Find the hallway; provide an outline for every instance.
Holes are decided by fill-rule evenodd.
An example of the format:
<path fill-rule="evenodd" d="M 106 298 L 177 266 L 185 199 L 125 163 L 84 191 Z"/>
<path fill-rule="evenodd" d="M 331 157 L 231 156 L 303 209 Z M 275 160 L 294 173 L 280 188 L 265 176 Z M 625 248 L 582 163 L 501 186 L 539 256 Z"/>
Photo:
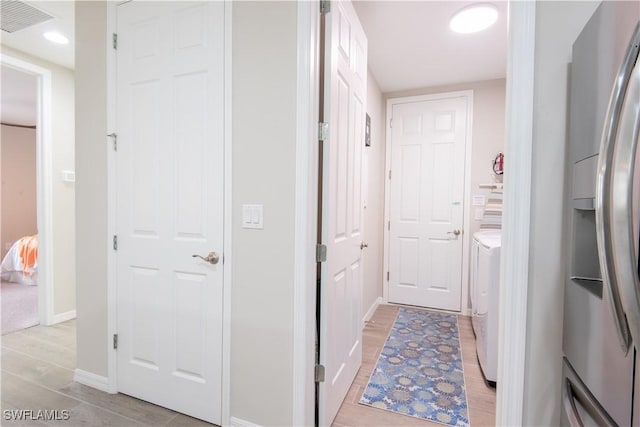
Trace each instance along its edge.
<path fill-rule="evenodd" d="M 380 305 L 363 331 L 363 363 L 353 384 L 337 415 L 333 425 L 337 427 L 358 426 L 411 426 L 420 427 L 439 426 L 443 425 L 359 404 L 358 402 L 368 382 L 398 312 L 400 306 Z M 458 320 L 467 396 L 471 426 L 495 426 L 495 417 L 496 391 L 485 384 L 475 353 L 475 341 L 470 318 L 458 315 Z"/>

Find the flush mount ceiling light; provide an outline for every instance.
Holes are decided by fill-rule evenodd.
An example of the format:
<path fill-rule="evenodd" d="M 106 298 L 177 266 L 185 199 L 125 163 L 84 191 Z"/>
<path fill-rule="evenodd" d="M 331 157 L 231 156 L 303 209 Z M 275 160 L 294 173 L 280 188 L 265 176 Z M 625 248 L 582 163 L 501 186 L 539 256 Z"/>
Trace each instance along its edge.
<path fill-rule="evenodd" d="M 464 8 L 459 11 L 451 18 L 449 26 L 452 31 L 464 34 L 479 32 L 489 27 L 497 21 L 498 13 L 496 7 L 490 4 L 475 4 Z"/>
<path fill-rule="evenodd" d="M 57 32 L 47 32 L 43 34 L 44 38 L 54 43 L 59 44 L 67 44 L 69 43 L 69 39 L 63 35 Z"/>

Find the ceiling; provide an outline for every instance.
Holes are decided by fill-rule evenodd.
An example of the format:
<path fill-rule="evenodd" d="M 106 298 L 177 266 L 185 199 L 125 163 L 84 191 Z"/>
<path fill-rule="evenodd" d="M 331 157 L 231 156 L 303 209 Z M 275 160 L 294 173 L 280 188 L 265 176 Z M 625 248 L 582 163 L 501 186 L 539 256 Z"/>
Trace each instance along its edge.
<path fill-rule="evenodd" d="M 493 1 L 499 12 L 498 22 L 488 29 L 474 34 L 455 34 L 448 28 L 449 20 L 457 11 L 468 5 L 477 2 L 465 1 L 365 1 L 355 0 L 354 6 L 368 38 L 368 51 L 369 67 L 383 93 L 436 86 L 506 77 L 507 37 L 507 1 Z"/>
<path fill-rule="evenodd" d="M 507 1 L 501 0 L 491 2 L 499 9 L 498 23 L 483 32 L 472 34 L 455 34 L 448 29 L 448 21 L 454 13 L 473 2 L 453 0 L 443 1 L 372 1 L 354 0 L 354 6 L 367 35 L 369 43 L 369 67 L 383 93 L 419 88 L 506 77 L 507 25 Z M 14 33 L 2 32 L 2 44 L 69 68 L 74 69 L 74 1 L 26 1 L 31 5 L 52 15 L 57 18 Z M 70 39 L 69 45 L 56 45 L 44 40 L 42 34 L 53 29 L 59 31 Z"/>
<path fill-rule="evenodd" d="M 24 2 L 51 15 L 54 19 L 11 33 L 1 32 L 1 43 L 12 48 L 19 50 L 68 68 L 73 69 L 75 64 L 74 59 L 74 1 L 26 1 Z M 56 31 L 66 36 L 71 41 L 66 45 L 55 44 L 44 39 L 43 33 L 48 31 Z"/>
<path fill-rule="evenodd" d="M 0 111 L 0 122 L 8 124 L 13 124 L 27 126 L 35 126 L 37 117 L 37 82 L 36 77 L 3 65 L 0 71 L 1 82 L 0 83 L 2 89 Z"/>

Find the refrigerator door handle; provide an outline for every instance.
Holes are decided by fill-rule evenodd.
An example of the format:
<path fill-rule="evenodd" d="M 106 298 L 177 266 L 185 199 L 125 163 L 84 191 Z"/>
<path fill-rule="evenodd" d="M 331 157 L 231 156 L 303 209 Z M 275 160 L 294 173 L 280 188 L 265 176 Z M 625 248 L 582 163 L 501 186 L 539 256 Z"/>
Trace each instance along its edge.
<path fill-rule="evenodd" d="M 635 224 L 633 204 L 634 198 L 634 178 L 637 166 L 635 162 L 640 138 L 640 61 L 638 61 L 638 48 L 640 44 L 640 24 L 637 25 L 634 41 L 636 48 L 636 62 L 631 74 L 626 91 L 617 129 L 615 158 L 613 163 L 611 196 L 611 222 L 610 226 L 612 234 L 614 271 L 615 279 L 618 284 L 623 307 L 632 339 L 640 341 L 640 281 L 638 277 L 638 256 L 636 252 L 636 244 L 638 236 L 634 234 Z"/>
<path fill-rule="evenodd" d="M 624 60 L 616 77 L 610 99 L 603 131 L 602 140 L 599 153 L 596 186 L 595 208 L 596 218 L 596 234 L 601 273 L 622 350 L 627 353 L 630 347 L 631 339 L 622 303 L 614 262 L 614 244 L 611 229 L 611 195 L 613 164 L 618 127 L 626 91 L 638 54 L 638 42 L 640 38 L 640 25 L 637 25 L 625 55 Z"/>
<path fill-rule="evenodd" d="M 602 407 L 584 383 L 580 379 L 568 362 L 564 357 L 564 375 L 562 387 L 562 394 L 563 408 L 571 427 L 583 427 L 586 426 L 578 411 L 577 404 L 580 404 L 599 426 L 606 427 L 617 427 L 617 423 L 611 417 Z"/>

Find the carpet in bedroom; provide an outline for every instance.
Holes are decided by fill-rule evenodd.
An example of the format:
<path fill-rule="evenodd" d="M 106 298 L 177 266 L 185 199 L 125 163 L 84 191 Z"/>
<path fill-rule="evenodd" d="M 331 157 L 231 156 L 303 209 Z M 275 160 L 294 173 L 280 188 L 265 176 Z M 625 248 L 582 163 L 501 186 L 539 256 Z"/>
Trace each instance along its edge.
<path fill-rule="evenodd" d="M 1 302 L 1 334 L 3 335 L 33 326 L 38 324 L 38 286 L 28 286 L 2 281 L 0 298 Z"/>

